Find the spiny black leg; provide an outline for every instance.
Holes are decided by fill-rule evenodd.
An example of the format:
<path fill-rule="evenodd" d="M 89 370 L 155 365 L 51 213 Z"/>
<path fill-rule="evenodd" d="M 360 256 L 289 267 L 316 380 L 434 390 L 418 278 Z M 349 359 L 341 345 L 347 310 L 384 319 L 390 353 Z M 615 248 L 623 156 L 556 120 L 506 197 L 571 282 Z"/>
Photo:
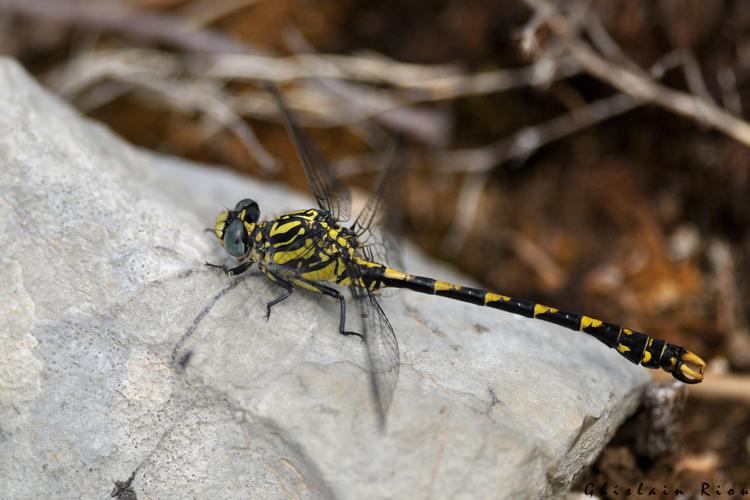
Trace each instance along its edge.
<path fill-rule="evenodd" d="M 265 317 L 266 321 L 270 320 L 271 309 L 272 307 L 288 298 L 292 295 L 294 291 L 294 287 L 290 282 L 282 280 L 277 277 L 273 282 L 278 285 L 285 289 L 285 291 L 282 295 L 267 303 L 266 306 L 267 311 Z"/>
<path fill-rule="evenodd" d="M 206 261 L 205 264 L 207 266 L 214 268 L 218 268 L 223 270 L 224 271 L 228 270 L 227 266 L 214 264 Z"/>
<path fill-rule="evenodd" d="M 253 262 L 246 262 L 239 265 L 233 268 L 229 268 L 223 265 L 218 265 L 206 262 L 205 263 L 207 266 L 220 269 L 228 276 L 233 276 L 241 274 L 248 270 L 252 266 Z"/>
<path fill-rule="evenodd" d="M 336 298 L 340 301 L 340 317 L 339 334 L 346 336 L 357 336 L 363 343 L 365 340 L 365 336 L 359 332 L 348 331 L 345 329 L 346 313 L 346 303 L 345 298 L 338 290 L 322 285 L 316 284 L 320 291 L 320 293 Z"/>

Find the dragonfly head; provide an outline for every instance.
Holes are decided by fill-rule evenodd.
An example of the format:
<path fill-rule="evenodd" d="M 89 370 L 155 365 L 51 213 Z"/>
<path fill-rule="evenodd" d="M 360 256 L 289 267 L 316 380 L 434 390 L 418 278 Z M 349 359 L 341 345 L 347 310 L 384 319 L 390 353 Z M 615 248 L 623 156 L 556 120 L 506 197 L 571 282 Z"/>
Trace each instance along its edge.
<path fill-rule="evenodd" d="M 252 245 L 251 235 L 254 233 L 260 214 L 259 206 L 256 202 L 250 199 L 243 199 L 237 203 L 234 209 L 222 211 L 217 217 L 214 228 L 214 233 L 229 254 L 235 257 L 242 257 L 248 253 Z"/>

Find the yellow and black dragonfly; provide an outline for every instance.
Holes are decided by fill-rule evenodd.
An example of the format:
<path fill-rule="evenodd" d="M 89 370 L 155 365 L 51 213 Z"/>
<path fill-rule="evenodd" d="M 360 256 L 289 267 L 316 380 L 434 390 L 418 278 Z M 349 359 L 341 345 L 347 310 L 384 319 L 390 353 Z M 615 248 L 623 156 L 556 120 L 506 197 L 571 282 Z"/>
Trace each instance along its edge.
<path fill-rule="evenodd" d="M 399 348 L 393 329 L 377 300 L 380 291 L 389 288 L 403 288 L 423 293 L 446 297 L 546 321 L 589 334 L 620 354 L 632 363 L 655 369 L 662 368 L 684 383 L 697 383 L 702 380 L 705 363 L 701 358 L 684 348 L 630 329 L 581 314 L 566 312 L 531 301 L 406 273 L 395 267 L 396 253 L 381 221 L 386 188 L 392 183 L 397 170 L 395 161 L 385 170 L 366 206 L 350 226 L 343 225 L 349 220 L 350 194 L 343 184 L 334 176 L 325 161 L 303 129 L 299 127 L 278 91 L 271 88 L 288 132 L 293 141 L 317 203 L 318 207 L 284 214 L 271 220 L 261 222 L 259 205 L 251 199 L 240 200 L 233 209 L 221 212 L 215 222 L 214 232 L 227 252 L 240 262 L 233 268 L 208 264 L 223 269 L 227 275 L 241 274 L 256 264 L 263 275 L 283 289 L 282 295 L 267 303 L 267 319 L 272 307 L 286 299 L 298 288 L 332 297 L 340 301 L 339 334 L 359 337 L 366 345 L 369 362 L 371 388 L 380 423 L 384 424 L 399 374 Z M 346 330 L 346 299 L 339 289 L 333 285 L 349 288 L 362 319 L 360 331 Z"/>

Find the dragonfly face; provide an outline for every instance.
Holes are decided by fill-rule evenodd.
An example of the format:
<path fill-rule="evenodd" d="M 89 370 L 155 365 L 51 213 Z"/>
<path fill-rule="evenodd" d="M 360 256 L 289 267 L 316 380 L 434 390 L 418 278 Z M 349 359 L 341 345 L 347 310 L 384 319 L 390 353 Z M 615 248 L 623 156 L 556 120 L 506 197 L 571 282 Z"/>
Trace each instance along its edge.
<path fill-rule="evenodd" d="M 243 199 L 237 203 L 233 210 L 226 210 L 220 213 L 217 217 L 214 228 L 214 232 L 220 242 L 227 252 L 234 257 L 239 258 L 247 256 L 252 249 L 254 240 L 253 236 L 258 226 L 257 224 L 260 214 L 259 206 L 256 202 L 250 199 Z"/>

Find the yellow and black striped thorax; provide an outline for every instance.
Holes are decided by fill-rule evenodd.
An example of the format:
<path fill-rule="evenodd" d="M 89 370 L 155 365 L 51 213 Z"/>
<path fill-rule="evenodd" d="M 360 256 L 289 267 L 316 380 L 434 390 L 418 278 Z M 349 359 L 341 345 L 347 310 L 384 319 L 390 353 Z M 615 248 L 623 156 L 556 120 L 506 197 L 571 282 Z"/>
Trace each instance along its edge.
<path fill-rule="evenodd" d="M 330 281 L 341 283 L 348 277 L 347 270 L 352 268 L 357 245 L 356 237 L 350 229 L 340 227 L 326 210 L 309 209 L 284 214 L 271 221 L 260 224 L 256 239 L 256 243 L 260 257 L 259 264 L 282 276 L 292 276 L 312 281 Z"/>

